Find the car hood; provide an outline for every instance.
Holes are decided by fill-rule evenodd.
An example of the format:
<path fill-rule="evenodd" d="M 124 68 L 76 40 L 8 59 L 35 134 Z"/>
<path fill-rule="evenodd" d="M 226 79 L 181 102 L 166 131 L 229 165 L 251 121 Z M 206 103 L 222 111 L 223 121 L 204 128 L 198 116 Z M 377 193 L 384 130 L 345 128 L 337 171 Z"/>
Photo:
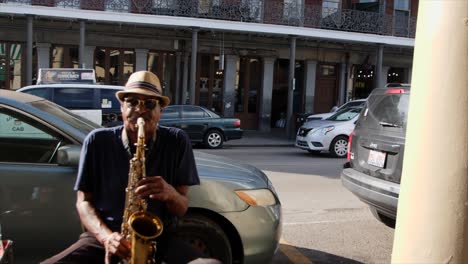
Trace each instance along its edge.
<path fill-rule="evenodd" d="M 324 113 L 311 115 L 307 116 L 307 118 L 311 118 L 318 119 L 318 118 L 322 119 L 327 118 L 334 114 L 334 112 L 329 112 L 331 113 Z"/>
<path fill-rule="evenodd" d="M 201 180 L 206 179 L 225 182 L 231 185 L 232 188 L 236 189 L 243 188 L 241 189 L 260 188 L 268 188 L 269 185 L 267 176 L 260 170 L 251 165 L 239 163 L 238 161 L 201 152 L 194 150 L 196 163 Z"/>
<path fill-rule="evenodd" d="M 356 119 L 357 118 L 353 118 L 353 119 L 345 121 L 339 121 L 321 120 L 315 120 L 307 122 L 302 125 L 303 128 L 309 129 L 322 127 L 329 126 L 334 125 L 332 126 L 337 126 L 347 124 L 350 122 L 354 122 Z"/>

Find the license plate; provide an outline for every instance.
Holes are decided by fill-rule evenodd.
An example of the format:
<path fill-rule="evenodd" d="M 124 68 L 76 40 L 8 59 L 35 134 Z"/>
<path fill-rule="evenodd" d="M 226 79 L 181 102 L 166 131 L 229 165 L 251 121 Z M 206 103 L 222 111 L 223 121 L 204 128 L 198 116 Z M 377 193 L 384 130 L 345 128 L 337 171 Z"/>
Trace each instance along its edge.
<path fill-rule="evenodd" d="M 385 164 L 386 154 L 386 153 L 378 151 L 372 150 L 370 150 L 368 160 L 368 164 L 378 167 L 383 168 Z"/>

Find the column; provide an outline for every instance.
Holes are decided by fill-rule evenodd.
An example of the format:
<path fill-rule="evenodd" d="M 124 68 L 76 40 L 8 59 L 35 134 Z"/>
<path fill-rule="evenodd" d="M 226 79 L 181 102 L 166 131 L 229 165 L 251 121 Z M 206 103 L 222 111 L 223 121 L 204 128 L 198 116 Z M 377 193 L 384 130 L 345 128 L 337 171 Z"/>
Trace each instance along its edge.
<path fill-rule="evenodd" d="M 293 114 L 293 98 L 295 86 L 295 75 L 294 77 L 295 69 L 295 63 L 296 41 L 296 37 L 291 35 L 290 40 L 290 59 L 289 63 L 288 94 L 286 124 L 287 139 L 292 139 L 295 134 L 294 127 L 295 129 L 295 120 Z"/>
<path fill-rule="evenodd" d="M 314 103 L 315 95 L 316 83 L 316 79 L 317 61 L 313 60 L 306 60 L 306 67 L 305 86 L 306 84 L 305 91 L 305 112 L 308 113 L 313 113 L 314 111 Z"/>
<path fill-rule="evenodd" d="M 351 78 L 352 74 L 352 64 L 349 64 L 347 67 L 347 74 L 348 72 L 346 79 L 347 84 L 346 87 L 347 87 L 345 97 L 345 102 L 347 102 L 351 100 L 352 98 L 353 80 L 353 78 Z"/>
<path fill-rule="evenodd" d="M 188 52 L 184 52 L 184 59 L 182 84 L 182 98 L 181 103 L 183 104 L 187 104 L 188 94 L 187 95 L 188 89 L 188 70 L 189 58 L 189 54 Z"/>
<path fill-rule="evenodd" d="M 467 204 L 468 190 L 468 128 L 466 116 L 468 109 L 468 29 L 468 1 L 420 1 L 417 31 L 415 40 L 414 63 L 408 123 L 406 133 L 406 142 L 392 257 L 392 263 L 466 263 L 468 256 L 468 208 Z M 437 141 L 437 147 L 428 147 L 428 142 Z M 441 91 L 442 86 L 450 89 Z"/>
<path fill-rule="evenodd" d="M 80 20 L 80 34 L 79 53 L 79 65 L 81 68 L 85 68 L 85 63 L 84 59 L 85 55 L 85 35 L 86 25 L 84 20 Z"/>
<path fill-rule="evenodd" d="M 374 88 L 379 87 L 384 87 L 385 83 L 382 83 L 382 73 L 383 55 L 383 44 L 378 44 L 377 52 L 376 57 L 376 65 L 375 69 L 376 75 L 374 80 L 375 80 Z"/>
<path fill-rule="evenodd" d="M 406 75 L 406 82 L 410 84 L 411 84 L 412 74 L 412 67 L 410 67 L 406 69 L 407 74 Z"/>
<path fill-rule="evenodd" d="M 259 130 L 265 132 L 269 132 L 271 128 L 271 116 L 272 98 L 274 67 L 275 58 L 263 58 L 263 75 L 262 96 L 260 104 L 259 114 L 260 118 L 259 123 Z"/>
<path fill-rule="evenodd" d="M 181 102 L 181 94 L 183 94 L 181 90 L 181 82 L 180 78 L 181 74 L 181 59 L 182 53 L 179 51 L 177 51 L 176 54 L 176 68 L 175 87 L 175 94 L 173 100 L 174 98 L 174 104 L 180 104 Z"/>
<path fill-rule="evenodd" d="M 190 104 L 195 104 L 196 74 L 197 59 L 198 41 L 198 29 L 194 28 L 192 31 L 191 61 L 190 76 L 190 94 L 189 92 L 190 100 Z"/>
<path fill-rule="evenodd" d="M 45 68 L 50 68 L 50 52 L 51 44 L 49 43 L 36 43 L 36 48 L 38 63 L 38 69 Z"/>
<path fill-rule="evenodd" d="M 236 81 L 236 71 L 238 56 L 234 55 L 225 55 L 225 60 L 226 62 L 224 74 L 223 95 L 223 99 L 224 111 L 223 115 L 226 117 L 234 117 L 235 92 L 234 89 Z"/>
<path fill-rule="evenodd" d="M 341 105 L 345 103 L 346 83 L 346 64 L 347 63 L 343 62 L 341 63 L 340 64 L 339 86 L 339 92 L 338 105 Z"/>
<path fill-rule="evenodd" d="M 86 46 L 84 47 L 83 64 L 83 68 L 92 69 L 96 68 L 95 67 L 94 62 L 94 54 L 96 47 L 94 46 Z"/>
<path fill-rule="evenodd" d="M 27 38 L 26 49 L 26 85 L 30 85 L 32 84 L 32 80 L 33 72 L 32 74 L 33 68 L 32 70 L 33 62 L 33 18 L 30 14 L 27 17 L 27 29 L 26 34 L 27 32 L 26 40 Z"/>
<path fill-rule="evenodd" d="M 147 70 L 148 56 L 148 49 L 135 49 L 135 71 L 140 71 Z"/>
<path fill-rule="evenodd" d="M 388 66 L 384 66 L 383 65 L 381 74 L 380 76 L 381 78 L 379 82 L 380 85 L 376 88 L 382 88 L 387 84 L 387 80 L 390 67 Z"/>

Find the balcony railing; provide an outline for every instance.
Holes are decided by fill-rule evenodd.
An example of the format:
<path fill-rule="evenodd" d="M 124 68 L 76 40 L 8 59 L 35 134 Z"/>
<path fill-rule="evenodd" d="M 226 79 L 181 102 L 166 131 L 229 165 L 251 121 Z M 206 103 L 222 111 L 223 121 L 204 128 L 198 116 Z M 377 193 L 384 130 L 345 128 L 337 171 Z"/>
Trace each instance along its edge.
<path fill-rule="evenodd" d="M 264 0 L 0 0 L 0 3 L 7 3 L 25 5 L 37 5 L 77 9 L 136 13 L 214 19 L 282 25 L 317 28 L 395 36 L 414 38 L 416 26 L 416 17 L 394 16 L 384 14 L 348 9 L 327 8 L 316 5 L 302 5 L 295 3 L 286 3 Z"/>

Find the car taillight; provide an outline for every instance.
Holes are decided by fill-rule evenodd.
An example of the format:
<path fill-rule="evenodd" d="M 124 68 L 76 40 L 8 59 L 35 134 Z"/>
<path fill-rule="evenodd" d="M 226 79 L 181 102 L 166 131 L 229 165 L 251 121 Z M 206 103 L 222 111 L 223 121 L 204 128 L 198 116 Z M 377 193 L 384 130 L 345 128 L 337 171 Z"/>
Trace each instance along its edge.
<path fill-rule="evenodd" d="M 347 160 L 350 161 L 351 157 L 351 150 L 352 140 L 355 133 L 354 129 L 349 136 L 347 150 Z"/>
<path fill-rule="evenodd" d="M 384 92 L 387 94 L 404 94 L 406 92 L 405 89 L 397 88 L 390 88 L 392 89 L 388 89 Z"/>
<path fill-rule="evenodd" d="M 235 128 L 236 127 L 240 127 L 241 125 L 241 121 L 239 120 L 235 120 L 234 123 Z"/>

